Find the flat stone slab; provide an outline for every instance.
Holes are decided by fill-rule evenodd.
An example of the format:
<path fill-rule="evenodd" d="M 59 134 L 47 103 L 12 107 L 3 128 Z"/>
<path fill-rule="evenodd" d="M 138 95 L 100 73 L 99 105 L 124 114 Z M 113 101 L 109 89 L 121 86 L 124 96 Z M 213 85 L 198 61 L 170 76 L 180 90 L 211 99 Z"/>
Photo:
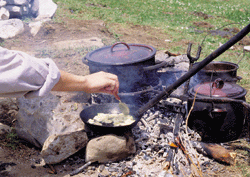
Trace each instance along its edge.
<path fill-rule="evenodd" d="M 56 42 L 53 44 L 54 47 L 58 49 L 69 49 L 85 47 L 91 47 L 95 46 L 99 48 L 104 46 L 104 44 L 102 42 L 101 38 L 93 37 L 91 38 L 82 39 L 76 40 L 71 40 Z"/>

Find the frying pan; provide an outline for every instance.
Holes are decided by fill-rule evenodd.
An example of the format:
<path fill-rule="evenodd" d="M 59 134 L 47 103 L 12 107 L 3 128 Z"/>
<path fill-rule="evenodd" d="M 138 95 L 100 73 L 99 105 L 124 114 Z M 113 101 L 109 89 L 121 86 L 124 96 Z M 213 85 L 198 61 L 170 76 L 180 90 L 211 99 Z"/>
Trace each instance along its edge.
<path fill-rule="evenodd" d="M 203 60 L 196 65 L 194 66 L 185 74 L 172 84 L 168 86 L 165 90 L 162 91 L 147 103 L 138 109 L 130 106 L 131 111 L 131 115 L 133 116 L 136 121 L 130 125 L 126 126 L 112 127 L 99 126 L 91 124 L 88 123 L 88 119 L 92 118 L 99 113 L 103 112 L 104 113 L 110 113 L 113 111 L 118 111 L 119 109 L 119 104 L 114 103 L 99 105 L 94 105 L 84 109 L 80 114 L 81 119 L 91 128 L 91 127 L 97 131 L 118 131 L 118 132 L 133 128 L 138 122 L 142 116 L 145 112 L 156 104 L 162 99 L 169 96 L 172 92 L 189 79 L 193 76 L 208 64 L 216 58 L 227 50 L 232 46 L 239 41 L 250 32 L 250 24 L 249 24 L 245 27 L 238 33 L 228 41 L 216 50 L 209 55 Z"/>
<path fill-rule="evenodd" d="M 121 113 L 121 111 L 119 108 L 119 104 L 117 103 L 107 103 L 105 104 L 94 104 L 88 107 L 87 107 L 81 111 L 80 116 L 82 120 L 92 131 L 102 133 L 118 133 L 116 134 L 127 132 L 125 131 L 130 130 L 137 124 L 140 119 L 139 117 L 134 117 L 135 121 L 132 124 L 124 126 L 118 126 L 112 127 L 104 125 L 95 125 L 88 122 L 88 120 L 93 118 L 99 113 L 104 113 L 108 114 L 115 113 Z M 128 105 L 131 115 L 132 115 L 139 109 L 135 107 L 136 106 Z"/>

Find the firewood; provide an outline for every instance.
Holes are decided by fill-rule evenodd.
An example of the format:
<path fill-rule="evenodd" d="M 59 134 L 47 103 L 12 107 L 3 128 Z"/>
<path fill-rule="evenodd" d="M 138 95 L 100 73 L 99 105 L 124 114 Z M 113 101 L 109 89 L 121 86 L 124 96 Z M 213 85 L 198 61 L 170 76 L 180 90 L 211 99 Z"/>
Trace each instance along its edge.
<path fill-rule="evenodd" d="M 88 161 L 90 162 L 88 162 L 82 166 L 70 173 L 70 176 L 72 176 L 76 175 L 81 172 L 86 168 L 92 164 L 92 162 Z"/>
<path fill-rule="evenodd" d="M 220 162 L 226 163 L 227 164 L 232 165 L 235 163 L 235 159 L 237 155 L 234 151 L 230 150 L 229 150 L 218 144 L 211 143 L 207 143 L 195 141 L 192 141 L 192 144 L 200 154 L 201 153 Z"/>
<path fill-rule="evenodd" d="M 54 167 L 50 164 L 48 164 L 48 165 L 50 169 L 48 172 L 48 173 L 53 174 L 57 174 L 57 172 Z"/>
<path fill-rule="evenodd" d="M 172 53 L 168 51 L 165 51 L 165 54 L 168 54 L 170 56 L 178 56 L 182 54 L 177 53 L 179 54 Z"/>

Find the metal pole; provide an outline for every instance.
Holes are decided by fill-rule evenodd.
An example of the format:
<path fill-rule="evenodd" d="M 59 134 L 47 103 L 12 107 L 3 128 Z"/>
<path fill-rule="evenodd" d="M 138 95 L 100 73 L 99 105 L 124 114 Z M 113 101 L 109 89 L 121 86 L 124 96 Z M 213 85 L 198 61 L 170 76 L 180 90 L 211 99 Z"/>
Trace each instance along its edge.
<path fill-rule="evenodd" d="M 209 55 L 202 61 L 200 62 L 191 69 L 185 74 L 181 77 L 175 82 L 169 86 L 163 91 L 159 93 L 156 97 L 150 100 L 149 101 L 149 102 L 142 106 L 134 115 L 134 116 L 139 117 L 141 117 L 145 111 L 146 111 L 152 107 L 159 102 L 162 98 L 167 97 L 176 89 L 185 82 L 198 72 L 208 64 L 235 44 L 239 41 L 250 32 L 250 24 L 249 24 L 245 27 L 238 33 L 228 41 L 216 50 Z"/>

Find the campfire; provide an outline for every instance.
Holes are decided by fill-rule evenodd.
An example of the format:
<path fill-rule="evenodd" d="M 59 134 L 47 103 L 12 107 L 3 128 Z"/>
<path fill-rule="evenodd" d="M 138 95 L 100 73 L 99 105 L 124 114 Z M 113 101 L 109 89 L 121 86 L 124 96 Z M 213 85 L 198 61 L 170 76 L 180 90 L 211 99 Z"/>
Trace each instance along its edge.
<path fill-rule="evenodd" d="M 226 68 L 218 69 L 212 61 L 214 59 L 245 35 L 246 31 L 242 31 L 238 35 L 201 62 L 194 63 L 199 57 L 200 50 L 195 58 L 190 56 L 191 44 L 187 55 L 173 55 L 167 51 L 165 57 L 157 60 L 155 56 L 157 51 L 150 45 L 117 43 L 112 46 L 105 47 L 89 53 L 82 61 L 89 66 L 90 74 L 101 70 L 117 74 L 121 84 L 120 96 L 122 101 L 129 105 L 135 122 L 127 126 L 110 127 L 100 126 L 89 126 L 87 122 L 88 117 L 81 117 L 85 114 L 74 113 L 78 116 L 78 121 L 72 120 L 73 114 L 66 112 L 66 108 L 58 107 L 59 97 L 49 103 L 34 100 L 34 106 L 27 110 L 26 116 L 36 111 L 39 117 L 38 124 L 43 126 L 46 122 L 39 116 L 42 111 L 39 106 L 44 105 L 48 107 L 48 114 L 44 120 L 51 116 L 54 110 L 58 109 L 63 116 L 49 118 L 51 128 L 56 123 L 55 133 L 64 133 L 60 135 L 49 134 L 52 131 L 39 131 L 40 137 L 33 140 L 41 148 L 43 157 L 48 164 L 56 163 L 55 157 L 64 156 L 58 160 L 64 160 L 79 150 L 86 147 L 85 158 L 78 161 L 86 163 L 71 173 L 72 176 L 81 172 L 98 171 L 100 176 L 110 175 L 119 176 L 191 176 L 202 176 L 206 174 L 214 174 L 223 168 L 222 164 L 235 164 L 236 153 L 228 148 L 227 143 L 240 137 L 241 131 L 247 124 L 247 113 L 249 106 L 245 101 L 245 89 L 236 84 L 240 78 L 235 70 L 228 81 L 214 76 Z M 106 110 L 113 105 L 119 104 L 113 96 L 105 94 L 91 94 L 89 104 L 82 107 L 82 112 L 91 106 L 93 115 Z M 210 63 L 208 80 L 196 80 L 204 67 Z M 68 102 L 71 110 L 79 110 L 77 105 L 73 105 L 68 101 L 64 101 L 62 105 Z M 65 128 L 65 122 L 70 121 L 71 129 Z M 103 51 L 108 57 L 103 60 L 99 56 L 104 56 Z M 62 144 L 56 143 L 62 140 L 66 140 Z M 32 103 L 23 102 L 24 106 Z M 233 67 L 229 67 L 229 74 Z M 113 62 L 117 58 L 119 62 Z M 94 52 L 98 53 L 96 58 Z M 236 119 L 236 115 L 241 117 Z M 82 125 L 86 126 L 82 130 Z M 45 137 L 40 134 L 45 133 Z M 35 107 L 39 110 L 34 111 Z"/>
<path fill-rule="evenodd" d="M 184 85 L 179 91 L 162 100 L 152 108 L 146 111 L 136 126 L 132 129 L 131 135 L 134 139 L 136 148 L 136 152 L 126 159 L 108 163 L 108 168 L 120 174 L 146 175 L 150 174 L 153 176 L 163 176 L 172 174 L 178 176 L 187 176 L 191 175 L 200 176 L 204 173 L 209 174 L 207 173 L 213 174 L 214 172 L 213 166 L 219 167 L 217 161 L 226 164 L 235 164 L 236 153 L 227 149 L 225 145 L 211 142 L 203 142 L 201 136 L 195 130 L 191 129 L 187 126 L 187 120 L 190 115 L 186 108 L 187 106 L 187 102 L 182 100 L 183 95 L 178 95 L 185 92 Z M 181 61 L 174 66 L 168 66 L 159 71 L 159 76 L 162 83 L 168 84 L 169 79 L 164 72 L 169 72 L 168 67 L 173 71 L 174 70 L 178 71 L 182 70 L 182 74 L 186 74 L 189 61 L 186 55 L 181 55 L 170 58 L 166 58 L 166 60 L 172 60 Z M 116 100 L 106 94 L 92 94 L 91 99 L 93 104 L 111 104 Z M 83 171 L 91 164 L 90 162 L 73 172 L 72 175 L 73 175 Z M 90 130 L 91 132 L 92 138 L 103 136 L 108 132 L 101 134 Z M 155 94 L 147 92 L 150 100 L 156 95 L 161 89 L 151 91 Z M 131 96 L 136 94 L 130 93 L 129 102 L 131 105 Z M 176 80 L 182 75 L 176 75 L 177 78 L 172 78 Z M 125 168 L 121 168 L 122 164 L 126 164 Z M 164 89 L 167 85 L 161 85 Z M 115 133 L 113 130 L 107 133 Z M 99 99 L 102 102 L 96 103 Z M 138 100 L 138 96 L 133 98 Z M 124 101 L 126 102 L 126 97 L 124 97 Z M 147 169 L 143 168 L 147 165 Z M 179 66 L 185 66 L 182 68 Z M 125 136 L 124 134 L 119 136 Z M 142 105 L 142 100 L 140 102 Z"/>
<path fill-rule="evenodd" d="M 129 174 L 137 173 L 144 175 L 152 174 L 154 177 L 158 174 L 162 176 L 170 175 L 185 176 L 193 175 L 194 176 L 202 176 L 205 170 L 207 174 L 209 170 L 206 171 L 206 165 L 210 163 L 206 156 L 221 162 L 229 164 L 233 164 L 236 157 L 235 153 L 218 144 L 202 142 L 205 137 L 188 128 L 190 116 L 193 124 L 193 129 L 197 129 L 209 126 L 208 124 L 198 123 L 194 121 L 198 118 L 191 114 L 195 106 L 195 99 L 198 94 L 211 99 L 215 97 L 220 98 L 225 102 L 224 98 L 238 99 L 244 102 L 246 93 L 244 89 L 239 86 L 224 82 L 221 78 L 213 78 L 213 73 L 210 77 L 211 79 L 207 81 L 209 83 L 201 83 L 199 87 L 194 89 L 193 101 L 190 104 L 187 92 L 190 85 L 190 78 L 197 73 L 221 53 L 231 46 L 244 33 L 239 33 L 238 36 L 232 39 L 222 47 L 194 67 L 194 62 L 198 60 L 202 48 L 199 46 L 197 54 L 195 58 L 190 55 L 191 45 L 189 45 L 187 56 L 189 60 L 189 71 L 168 86 L 162 91 L 158 91 L 157 95 L 141 106 L 135 113 L 130 113 L 137 119 L 138 125 L 131 130 L 135 138 L 136 146 L 139 151 L 134 158 L 132 170 Z M 215 104 L 212 99 L 208 106 L 202 106 L 202 111 L 196 110 L 199 114 L 201 122 L 203 116 L 207 114 L 212 120 L 217 118 L 220 122 L 215 136 L 219 137 L 218 133 L 223 132 L 223 138 L 229 133 L 235 135 L 227 137 L 225 141 L 236 139 L 241 134 L 233 131 L 234 127 L 238 128 L 242 128 L 247 114 L 240 115 L 244 120 L 238 123 L 228 119 L 224 116 L 235 112 L 228 113 L 229 109 L 235 111 L 234 106 L 223 109 L 223 105 Z M 118 48 L 117 51 L 120 54 L 115 53 L 114 48 L 117 44 L 111 46 L 111 54 L 108 53 L 107 56 L 111 55 L 111 61 L 114 56 L 121 56 L 129 58 L 128 62 L 131 62 L 132 57 L 130 55 L 134 56 L 133 50 L 130 51 L 130 47 L 134 46 L 121 43 L 127 47 L 127 50 L 123 48 Z M 171 93 L 177 88 L 184 83 L 186 84 L 183 91 L 183 95 L 179 95 L 179 98 L 184 98 L 186 95 L 186 100 L 180 99 L 177 109 L 174 102 L 169 104 L 169 100 L 164 98 L 164 96 L 171 97 Z M 150 163 L 155 165 L 150 172 L 148 171 L 144 174 L 139 173 L 138 162 L 141 162 L 141 158 Z M 152 47 L 144 46 L 150 48 L 151 52 L 148 57 L 143 59 L 139 58 L 137 62 L 146 61 L 154 57 L 155 52 Z M 94 51 L 85 58 L 90 62 L 97 62 Z M 225 68 L 217 68 L 209 67 L 212 72 L 217 74 L 219 70 L 225 70 Z M 167 105 L 171 105 L 173 114 L 166 112 Z M 160 65 L 165 67 L 170 65 L 168 61 L 162 61 Z M 119 76 L 120 73 L 115 70 L 108 70 Z M 83 170 L 84 166 L 72 173 L 73 174 Z M 106 64 L 111 68 L 113 68 L 107 59 Z M 125 63 L 126 68 L 130 64 L 135 64 L 136 62 L 131 63 Z M 204 92 L 205 88 L 208 84 L 208 91 Z M 233 127 L 227 127 L 232 121 Z M 124 63 L 117 64 L 122 68 Z M 147 75 L 146 70 L 144 70 L 143 76 Z M 128 51 L 128 56 L 122 56 Z M 223 139 L 216 139 L 217 143 Z M 97 53 L 101 53 L 102 50 L 98 50 Z M 159 169 L 159 165 L 162 170 L 160 173 Z M 236 71 L 235 74 L 231 77 L 236 77 Z M 122 79 L 127 78 L 121 75 Z M 240 112 L 245 111 L 244 107 Z M 210 137 L 205 141 L 210 141 Z M 156 76 L 151 73 L 150 76 Z M 132 89 L 128 89 L 130 93 Z M 125 60 L 119 58 L 121 61 Z M 232 68 L 226 67 L 230 70 Z M 131 73 L 137 75 L 138 73 Z M 165 80 L 164 83 L 168 84 Z M 201 91 L 198 90 L 202 87 Z"/>

